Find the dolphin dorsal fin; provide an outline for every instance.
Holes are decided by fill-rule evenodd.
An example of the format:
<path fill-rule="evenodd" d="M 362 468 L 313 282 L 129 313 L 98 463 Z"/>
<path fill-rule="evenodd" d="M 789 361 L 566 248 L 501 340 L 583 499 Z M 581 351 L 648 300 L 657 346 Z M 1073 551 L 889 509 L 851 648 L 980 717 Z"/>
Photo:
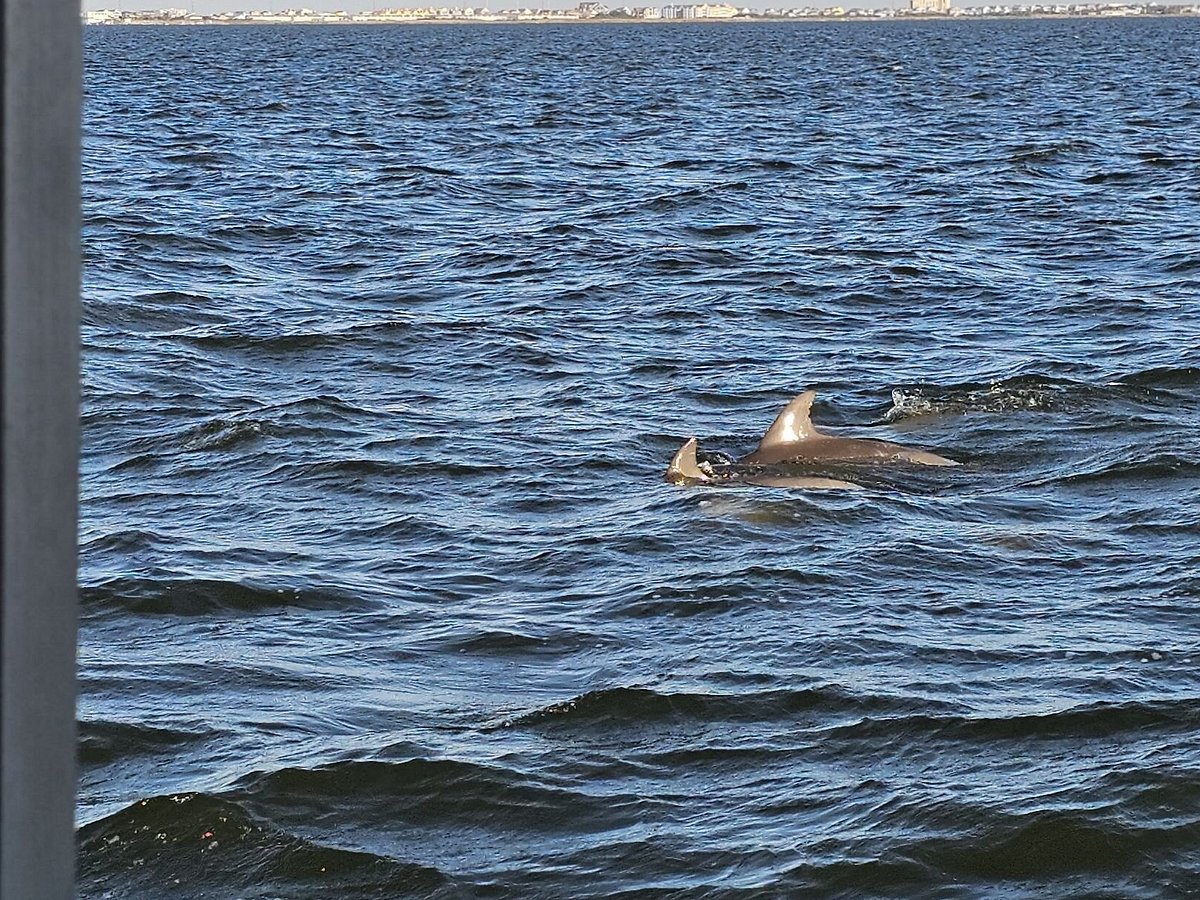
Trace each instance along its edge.
<path fill-rule="evenodd" d="M 811 408 L 815 395 L 815 390 L 808 390 L 789 402 L 778 415 L 759 443 L 758 450 L 764 450 L 770 447 L 809 440 L 821 436 L 811 422 Z"/>

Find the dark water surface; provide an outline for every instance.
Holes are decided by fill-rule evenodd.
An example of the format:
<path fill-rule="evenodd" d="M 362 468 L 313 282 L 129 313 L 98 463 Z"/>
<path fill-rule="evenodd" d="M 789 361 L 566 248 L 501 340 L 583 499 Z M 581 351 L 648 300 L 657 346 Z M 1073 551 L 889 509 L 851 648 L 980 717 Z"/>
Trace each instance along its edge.
<path fill-rule="evenodd" d="M 1176 897 L 1200 893 L 1200 20 L 637 27 L 89 29 L 86 34 L 84 429 L 82 552 L 80 890 L 82 898 L 697 897 Z M 815 386 L 818 424 L 935 449 L 964 463 L 959 469 L 866 472 L 860 493 L 670 487 L 659 480 L 671 453 L 692 433 L 710 450 L 749 451 L 783 401 Z"/>

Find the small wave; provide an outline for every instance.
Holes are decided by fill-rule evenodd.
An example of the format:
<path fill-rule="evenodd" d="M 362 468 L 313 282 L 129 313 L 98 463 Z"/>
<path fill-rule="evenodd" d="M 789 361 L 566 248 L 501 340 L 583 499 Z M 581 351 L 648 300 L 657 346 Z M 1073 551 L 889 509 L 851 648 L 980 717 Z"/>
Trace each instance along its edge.
<path fill-rule="evenodd" d="M 111 473 L 134 471 L 151 468 L 163 462 L 163 457 L 154 453 L 141 453 L 118 461 L 109 467 L 107 471 Z"/>
<path fill-rule="evenodd" d="M 1175 275 L 1185 275 L 1200 271 L 1200 260 L 1193 253 L 1178 253 L 1166 254 L 1158 259 L 1163 271 Z"/>
<path fill-rule="evenodd" d="M 788 171 L 800 168 L 801 164 L 790 160 L 777 158 L 766 158 L 752 161 L 754 164 L 769 171 Z"/>
<path fill-rule="evenodd" d="M 124 529 L 94 538 L 81 545 L 80 549 L 83 554 L 100 553 L 114 553 L 131 554 L 151 548 L 158 544 L 163 540 L 162 536 L 154 532 L 138 529 Z"/>
<path fill-rule="evenodd" d="M 360 597 L 326 589 L 273 587 L 243 583 L 203 579 L 157 579 L 128 577 L 114 579 L 99 585 L 80 589 L 81 601 L 86 612 L 117 612 L 150 615 L 199 616 L 226 613 L 252 614 L 291 609 L 319 611 L 365 610 L 374 608 L 374 604 Z"/>
<path fill-rule="evenodd" d="M 688 226 L 687 232 L 701 238 L 718 238 L 733 237 L 753 234 L 761 230 L 761 226 L 753 223 L 745 223 L 741 224 L 731 224 L 704 226 Z"/>
<path fill-rule="evenodd" d="M 891 391 L 892 406 L 883 414 L 882 422 L 889 423 L 925 415 L 960 414 L 971 412 L 1069 412 L 1085 404 L 1106 403 L 1121 399 L 1143 402 L 1161 392 L 1163 401 L 1169 403 L 1171 391 L 1200 387 L 1200 367 L 1159 367 L 1121 377 L 1102 385 L 1037 374 L 1024 375 L 988 382 L 971 382 L 947 385 L 900 385 Z"/>
<path fill-rule="evenodd" d="M 702 588 L 694 591 L 655 592 L 623 606 L 619 613 L 633 618 L 655 618 L 663 616 L 685 617 L 697 615 L 719 614 L 733 611 L 746 606 L 746 599 L 742 592 L 731 587 L 716 586 L 711 589 Z M 754 604 L 760 609 L 766 604 L 758 598 Z"/>
<path fill-rule="evenodd" d="M 1113 384 L 1161 390 L 1168 390 L 1180 388 L 1200 388 L 1200 367 L 1192 366 L 1183 367 L 1156 367 L 1118 378 Z"/>
<path fill-rule="evenodd" d="M 1072 381 L 1037 375 L 1030 375 L 1010 378 L 988 383 L 969 383 L 944 387 L 933 385 L 911 385 L 897 387 L 891 391 L 892 407 L 884 414 L 883 421 L 889 423 L 924 415 L 953 413 L 978 412 L 1054 411 L 1070 407 L 1072 399 L 1081 393 L 1097 390 Z"/>
<path fill-rule="evenodd" d="M 322 461 L 311 463 L 285 463 L 268 473 L 272 476 L 286 475 L 291 476 L 297 475 L 324 479 L 355 480 L 367 478 L 409 479 L 418 478 L 451 478 L 460 479 L 498 476 L 510 471 L 509 467 L 496 465 L 470 465 L 446 461 L 428 462 L 400 462 L 388 460 L 360 459 Z"/>
<path fill-rule="evenodd" d="M 173 291 L 135 294 L 115 300 L 86 300 L 83 309 L 83 324 L 90 327 L 116 329 L 121 331 L 166 332 L 194 325 L 200 322 L 216 325 L 221 324 L 222 316 L 216 311 L 218 305 L 213 299 L 204 295 Z"/>
<path fill-rule="evenodd" d="M 197 150 L 195 151 L 183 151 L 166 154 L 163 158 L 166 162 L 182 165 L 208 167 L 215 168 L 235 165 L 238 160 L 237 156 L 228 152 L 205 150 Z"/>
<path fill-rule="evenodd" d="M 355 806 L 359 815 L 382 823 L 400 821 L 424 825 L 465 820 L 475 827 L 558 829 L 569 821 L 586 828 L 607 818 L 605 802 L 580 792 L 548 784 L 510 769 L 452 760 L 419 758 L 396 761 L 349 761 L 318 768 L 290 768 L 248 775 L 238 781 L 232 795 L 248 799 L 256 808 L 276 817 L 303 816 L 333 800 L 340 806 Z"/>
<path fill-rule="evenodd" d="M 659 164 L 658 168 L 673 170 L 682 170 L 713 167 L 719 164 L 719 161 L 711 159 L 687 158 L 679 158 Z"/>
<path fill-rule="evenodd" d="M 278 412 L 281 416 L 296 417 L 304 420 L 324 423 L 352 421 L 364 415 L 377 414 L 333 394 L 318 394 L 276 404 L 268 408 L 273 412 Z"/>
<path fill-rule="evenodd" d="M 1138 178 L 1138 173 L 1126 171 L 1110 171 L 1106 172 L 1097 172 L 1082 179 L 1084 184 L 1093 185 L 1105 184 L 1111 182 L 1123 182 L 1132 180 Z"/>
<path fill-rule="evenodd" d="M 1118 704 L 1100 703 L 1050 713 L 995 717 L 976 717 L 960 715 L 935 715 L 925 711 L 899 717 L 870 717 L 858 722 L 834 727 L 828 734 L 843 739 L 927 740 L 932 738 L 988 744 L 996 741 L 1071 740 L 1111 737 L 1129 733 L 1142 734 L 1165 731 L 1189 732 L 1200 726 L 1200 704 L 1190 698 L 1181 700 Z"/>
<path fill-rule="evenodd" d="M 170 231 L 140 231 L 127 236 L 134 246 L 150 245 L 156 249 L 162 248 L 183 250 L 203 257 L 222 256 L 230 255 L 234 252 L 233 248 L 225 242 L 209 236 Z"/>
<path fill-rule="evenodd" d="M 463 652 L 499 656 L 561 656 L 595 645 L 595 640 L 589 636 L 570 632 L 557 631 L 547 634 L 530 634 L 505 630 L 490 630 L 456 637 L 445 645 L 447 649 Z"/>
<path fill-rule="evenodd" d="M 1014 880 L 1038 879 L 1061 874 L 1079 875 L 1089 873 L 1123 870 L 1140 859 L 1147 846 L 1160 845 L 1161 836 L 1142 831 L 1142 840 L 1136 840 L 1139 830 L 1111 822 L 1097 821 L 1084 812 L 1031 813 L 1012 824 L 993 828 L 991 832 L 966 839 L 930 843 L 919 852 L 933 868 L 967 878 Z"/>
<path fill-rule="evenodd" d="M 148 230 L 163 227 L 164 221 L 138 213 L 122 211 L 119 215 L 93 212 L 85 209 L 82 223 L 84 229 L 111 230 L 119 231 L 124 229 L 139 230 Z"/>
<path fill-rule="evenodd" d="M 247 330 L 236 330 L 223 325 L 201 329 L 197 328 L 175 333 L 172 337 L 200 348 L 214 350 L 254 351 L 272 355 L 290 355 L 308 351 L 343 350 L 357 341 L 390 341 L 411 336 L 414 324 L 401 320 L 332 326 L 329 330 L 264 333 L 253 333 Z"/>
<path fill-rule="evenodd" d="M 216 302 L 212 296 L 173 290 L 166 291 L 154 291 L 138 294 L 133 297 L 134 301 L 140 304 L 150 306 L 160 306 L 172 309 L 182 307 L 197 308 L 201 309 L 213 306 Z"/>
<path fill-rule="evenodd" d="M 295 223 L 280 223 L 267 221 L 230 225 L 216 229 L 212 233 L 215 237 L 225 240 L 239 240 L 243 239 L 273 241 L 294 240 L 319 237 L 324 233 L 318 226 Z"/>
<path fill-rule="evenodd" d="M 1200 474 L 1200 460 L 1170 453 L 1151 455 L 1136 459 L 1124 459 L 1116 461 L 1100 461 L 1087 470 L 1074 472 L 1036 482 L 1036 484 L 1083 484 L 1103 482 L 1173 480 L 1195 478 Z"/>
<path fill-rule="evenodd" d="M 667 693 L 639 687 L 623 687 L 597 690 L 505 720 L 489 727 L 494 728 L 529 727 L 555 725 L 609 728 L 636 722 L 659 721 L 768 721 L 792 717 L 802 713 L 830 714 L 852 712 L 892 712 L 928 710 L 930 701 L 913 698 L 855 695 L 840 687 L 828 685 L 819 687 L 724 694 L 688 692 Z"/>
<path fill-rule="evenodd" d="M 96 765 L 110 762 L 116 759 L 155 753 L 176 753 L 181 746 L 207 740 L 219 733 L 202 725 L 195 730 L 159 728 L 143 724 L 101 720 L 83 720 L 78 723 L 78 742 L 80 762 L 84 765 Z"/>
<path fill-rule="evenodd" d="M 766 596 L 756 593 L 760 587 L 775 591 L 786 584 L 809 588 L 833 582 L 833 578 L 826 573 L 798 568 L 777 568 L 762 566 L 750 566 L 736 571 L 731 571 L 719 578 L 707 578 L 692 585 L 655 586 L 632 598 L 621 598 L 613 605 L 613 612 L 618 615 L 639 618 L 665 615 L 682 616 L 723 612 L 747 606 L 747 596 L 755 596 L 754 604 L 760 607 L 772 604 L 774 594 Z M 771 519 L 772 512 L 769 507 L 755 511 L 757 519 Z M 785 519 L 793 513 L 790 504 L 785 504 Z"/>
<path fill-rule="evenodd" d="M 363 852 L 335 848 L 307 841 L 250 815 L 242 805 L 217 796 L 191 793 L 149 798 L 78 830 L 80 895 L 98 897 L 120 896 L 124 900 L 159 900 L 162 896 L 200 889 L 194 896 L 308 897 L 341 895 L 360 896 L 450 897 L 457 893 L 450 879 L 436 869 Z"/>
<path fill-rule="evenodd" d="M 245 419 L 236 420 L 216 419 L 190 429 L 182 438 L 182 450 L 189 452 L 206 452 L 231 449 L 254 442 L 265 435 L 274 434 L 273 426 L 263 422 Z"/>
<path fill-rule="evenodd" d="M 251 350 L 274 355 L 297 354 L 307 351 L 316 351 L 342 346 L 347 338 L 343 333 L 290 333 L 257 335 L 233 332 L 225 329 L 198 333 L 194 332 L 177 334 L 177 338 L 204 349 L 221 350 Z"/>
<path fill-rule="evenodd" d="M 1097 145 L 1089 141 L 1077 140 L 1065 140 L 1041 144 L 1025 144 L 1010 150 L 1009 161 L 1013 163 L 1036 162 L 1044 161 L 1075 154 L 1085 155 L 1095 150 Z"/>
<path fill-rule="evenodd" d="M 659 252 L 647 255 L 644 263 L 648 269 L 665 273 L 689 273 L 701 271 L 707 268 L 731 267 L 742 261 L 737 251 L 713 247 L 694 247 L 663 247 Z M 676 317 L 675 312 L 668 310 L 663 310 L 655 314 L 657 318 L 672 319 Z"/>
<path fill-rule="evenodd" d="M 676 375 L 680 372 L 682 367 L 678 363 L 655 362 L 651 362 L 634 365 L 630 370 L 630 374 L 637 376 L 672 376 Z"/>

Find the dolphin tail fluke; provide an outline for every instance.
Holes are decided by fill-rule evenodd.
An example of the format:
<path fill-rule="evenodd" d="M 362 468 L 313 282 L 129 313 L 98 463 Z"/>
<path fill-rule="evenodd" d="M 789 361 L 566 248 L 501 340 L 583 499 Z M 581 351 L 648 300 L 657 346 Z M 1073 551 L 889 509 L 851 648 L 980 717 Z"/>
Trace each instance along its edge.
<path fill-rule="evenodd" d="M 673 484 L 683 484 L 695 481 L 706 481 L 707 477 L 699 467 L 696 456 L 697 444 L 697 438 L 691 437 L 679 450 L 672 459 L 664 476 L 665 480 Z"/>

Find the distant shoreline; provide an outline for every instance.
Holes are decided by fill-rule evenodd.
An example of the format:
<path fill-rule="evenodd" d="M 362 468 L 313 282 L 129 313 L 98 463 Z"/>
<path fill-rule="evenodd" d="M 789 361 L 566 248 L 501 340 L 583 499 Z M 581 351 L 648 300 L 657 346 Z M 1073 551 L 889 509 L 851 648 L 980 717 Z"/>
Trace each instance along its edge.
<path fill-rule="evenodd" d="M 637 18 L 633 17 L 549 18 L 486 18 L 464 17 L 428 18 L 397 18 L 393 20 L 312 19 L 227 19 L 215 18 L 175 19 L 134 19 L 117 21 L 85 22 L 89 27 L 240 27 L 263 26 L 300 27 L 364 27 L 460 25 L 465 26 L 505 26 L 522 25 L 555 26 L 639 25 L 652 26 L 715 26 L 743 24 L 889 22 L 920 21 L 1083 20 L 1134 20 L 1199 19 L 1200 14 L 1185 12 L 1116 15 L 1095 13 L 923 14 L 905 13 L 897 15 L 873 15 L 866 13 L 799 16 L 761 16 L 718 18 Z"/>

